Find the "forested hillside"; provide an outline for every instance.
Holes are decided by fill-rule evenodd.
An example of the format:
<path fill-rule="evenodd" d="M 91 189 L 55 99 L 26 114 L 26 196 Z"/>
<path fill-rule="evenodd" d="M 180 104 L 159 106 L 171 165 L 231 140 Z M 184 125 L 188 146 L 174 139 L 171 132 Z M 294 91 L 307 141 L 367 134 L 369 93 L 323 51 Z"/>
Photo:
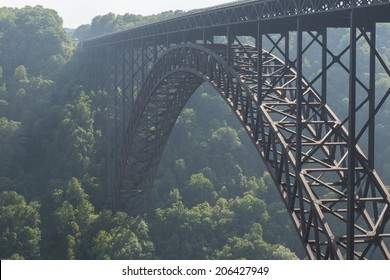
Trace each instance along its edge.
<path fill-rule="evenodd" d="M 272 182 L 249 139 L 223 100 L 206 84 L 195 93 L 178 119 L 164 153 L 152 194 L 148 215 L 121 212 L 111 213 L 111 198 L 107 194 L 105 167 L 106 139 L 104 135 L 104 93 L 86 88 L 88 73 L 84 72 L 80 56 L 76 49 L 76 41 L 120 30 L 183 13 L 178 11 L 146 17 L 128 14 L 121 16 L 110 14 L 94 18 L 91 24 L 82 26 L 69 35 L 63 27 L 61 19 L 55 11 L 36 6 L 20 9 L 0 8 L 0 259 L 289 259 L 304 258 L 302 246 Z M 388 143 L 390 128 L 386 121 L 390 107 L 388 103 L 378 118 L 378 146 L 382 151 L 378 165 L 380 172 L 388 182 L 390 147 Z M 390 58 L 390 33 L 385 25 L 378 27 L 378 42 L 387 48 L 384 53 Z M 389 88 L 390 79 L 378 77 L 378 88 Z M 349 102 L 340 97 L 334 104 Z M 331 84 L 337 87 L 337 76 Z M 336 110 L 342 112 L 344 108 L 340 105 Z M 334 39 L 335 47 L 341 41 Z"/>

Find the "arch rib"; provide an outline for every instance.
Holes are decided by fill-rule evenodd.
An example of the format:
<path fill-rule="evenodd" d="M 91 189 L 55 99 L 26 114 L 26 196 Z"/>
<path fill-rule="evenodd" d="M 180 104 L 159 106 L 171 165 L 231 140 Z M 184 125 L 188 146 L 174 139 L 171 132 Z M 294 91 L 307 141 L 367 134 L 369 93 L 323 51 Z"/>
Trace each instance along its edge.
<path fill-rule="evenodd" d="M 253 46 L 233 45 L 233 62 L 230 67 L 225 58 L 227 46 L 214 44 L 205 47 L 194 44 L 183 44 L 171 48 L 156 61 L 142 87 L 128 123 L 119 166 L 118 182 L 115 187 L 114 195 L 117 200 L 122 192 L 148 192 L 153 181 L 165 144 L 177 118 L 189 98 L 204 81 L 209 82 L 225 100 L 244 127 L 264 162 L 275 183 L 310 259 L 343 259 L 346 251 L 347 200 L 348 194 L 347 178 L 348 132 L 334 113 L 306 81 L 301 80 L 304 88 L 301 98 L 302 115 L 297 117 L 297 72 L 273 55 L 265 51 L 258 52 Z M 388 240 L 390 235 L 387 224 L 390 217 L 390 195 L 375 170 L 369 170 L 367 159 L 357 146 L 355 156 L 358 162 L 354 174 L 356 183 L 355 190 L 355 258 L 377 258 L 390 259 Z M 262 65 L 262 89 L 259 93 L 256 66 Z M 301 170 L 297 175 L 295 167 L 299 156 L 302 166 Z M 300 153 L 297 149 L 298 139 L 301 144 Z M 296 124 L 300 118 L 300 131 Z"/>

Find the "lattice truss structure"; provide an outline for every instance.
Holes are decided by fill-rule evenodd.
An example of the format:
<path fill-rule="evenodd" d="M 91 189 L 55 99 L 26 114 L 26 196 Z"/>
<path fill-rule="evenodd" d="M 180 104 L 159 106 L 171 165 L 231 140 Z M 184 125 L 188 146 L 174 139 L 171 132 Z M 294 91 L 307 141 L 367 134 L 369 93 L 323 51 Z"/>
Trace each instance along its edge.
<path fill-rule="evenodd" d="M 93 57 L 102 57 L 94 67 L 97 79 L 107 92 L 107 124 L 106 136 L 114 145 L 108 149 L 107 158 L 115 164 L 107 164 L 107 171 L 111 176 L 107 185 L 113 186 L 114 210 L 122 208 L 137 196 L 135 208 L 146 202 L 165 146 L 177 118 L 190 97 L 202 83 L 209 82 L 227 103 L 244 127 L 271 175 L 286 207 L 309 258 L 316 259 L 390 259 L 390 194 L 375 170 L 375 116 L 390 95 L 390 89 L 377 93 L 374 80 L 378 71 L 390 78 L 390 69 L 376 47 L 376 21 L 352 10 L 335 18 L 327 21 L 320 15 L 322 24 L 313 24 L 313 18 L 301 17 L 291 18 L 282 24 L 258 22 L 241 27 L 234 25 L 164 36 L 145 37 L 126 41 L 121 33 L 119 43 L 112 42 L 110 36 L 94 40 Z M 335 68 L 346 77 L 345 88 L 337 89 L 348 98 L 347 113 L 340 119 L 328 105 L 329 76 Z M 333 25 L 347 28 L 350 36 L 343 49 L 335 51 L 328 44 L 328 29 Z M 314 56 L 317 62 L 316 68 L 310 73 L 304 68 L 304 60 Z M 287 5 L 297 5 L 297 1 L 267 1 Z M 248 1 L 243 5 L 266 5 L 264 1 Z M 353 5 L 369 5 L 372 1 L 355 1 Z M 370 51 L 363 54 L 357 49 L 364 44 Z M 365 68 L 367 76 L 359 75 L 356 67 Z M 367 63 L 363 66 L 358 64 L 363 55 Z M 312 3 L 337 2 L 341 1 L 308 1 Z"/>

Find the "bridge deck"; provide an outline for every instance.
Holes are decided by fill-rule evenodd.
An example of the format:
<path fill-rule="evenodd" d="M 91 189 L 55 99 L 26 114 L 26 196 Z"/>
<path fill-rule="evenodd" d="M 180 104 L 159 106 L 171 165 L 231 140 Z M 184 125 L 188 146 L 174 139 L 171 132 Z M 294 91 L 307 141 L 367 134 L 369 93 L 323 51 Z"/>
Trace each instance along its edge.
<path fill-rule="evenodd" d="M 287 19 L 292 19 L 298 16 L 305 16 L 308 20 L 309 26 L 312 28 L 319 25 L 330 27 L 348 26 L 349 22 L 343 14 L 347 13 L 352 10 L 364 10 L 365 16 L 377 22 L 388 20 L 390 11 L 390 0 L 313 0 L 309 1 L 303 0 L 241 0 L 223 5 L 215 6 L 210 8 L 197 10 L 188 13 L 183 16 L 141 26 L 84 41 L 83 47 L 87 48 L 127 41 L 182 32 L 187 32 L 205 29 L 222 27 L 233 24 L 244 25 L 247 23 L 272 21 L 272 25 L 276 24 L 289 25 Z M 316 16 L 315 20 L 309 20 L 312 15 Z M 336 16 L 330 17 L 329 12 Z M 279 19 L 284 19 L 283 23 Z M 324 14 L 322 17 L 318 14 Z"/>

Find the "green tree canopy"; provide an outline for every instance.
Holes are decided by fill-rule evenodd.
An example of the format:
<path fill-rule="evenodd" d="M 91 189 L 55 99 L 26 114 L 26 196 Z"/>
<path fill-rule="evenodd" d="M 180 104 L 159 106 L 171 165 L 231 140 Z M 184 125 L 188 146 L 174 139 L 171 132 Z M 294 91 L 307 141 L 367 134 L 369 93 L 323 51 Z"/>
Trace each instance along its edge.
<path fill-rule="evenodd" d="M 62 63 L 70 58 L 71 43 L 65 31 L 62 26 L 62 20 L 56 11 L 39 6 L 33 7 L 27 6 L 21 9 L 1 8 L 0 13 L 0 60 L 6 73 L 11 73 L 19 65 L 25 65 L 29 72 L 33 75 L 45 74 L 51 76 L 54 64 Z"/>
<path fill-rule="evenodd" d="M 40 244 L 41 238 L 39 209 L 40 207 L 39 203 L 35 201 L 28 203 L 25 201 L 24 197 L 13 191 L 0 192 L 0 259 L 16 258 L 35 259 L 40 258 Z"/>

